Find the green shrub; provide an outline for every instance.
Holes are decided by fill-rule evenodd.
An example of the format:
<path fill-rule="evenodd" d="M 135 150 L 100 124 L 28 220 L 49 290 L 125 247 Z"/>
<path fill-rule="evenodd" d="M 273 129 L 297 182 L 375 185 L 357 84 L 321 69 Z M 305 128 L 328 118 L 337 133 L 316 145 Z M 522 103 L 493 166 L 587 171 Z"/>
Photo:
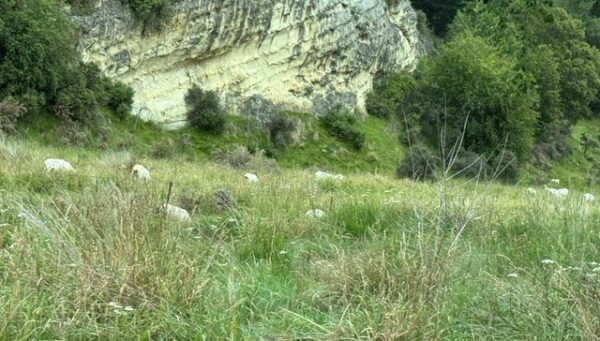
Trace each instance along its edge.
<path fill-rule="evenodd" d="M 175 144 L 170 138 L 165 140 L 155 142 L 152 146 L 151 152 L 151 156 L 156 159 L 172 159 L 175 154 Z"/>
<path fill-rule="evenodd" d="M 290 143 L 291 138 L 291 134 L 296 127 L 296 122 L 292 118 L 283 116 L 282 114 L 274 114 L 267 123 L 267 128 L 269 132 L 269 136 L 270 140 L 275 147 L 283 149 Z"/>
<path fill-rule="evenodd" d="M 174 11 L 170 0 L 123 0 L 131 9 L 137 19 L 141 22 L 143 30 L 143 34 L 159 31 L 164 28 L 165 23 L 172 17 Z"/>
<path fill-rule="evenodd" d="M 185 101 L 188 107 L 187 118 L 191 127 L 209 133 L 216 135 L 222 134 L 225 128 L 226 121 L 226 115 L 220 108 L 218 97 L 215 91 L 204 91 L 195 84 L 188 92 L 185 97 Z"/>
<path fill-rule="evenodd" d="M 29 113 L 51 112 L 64 121 L 69 120 L 74 122 L 61 122 L 69 125 L 69 131 L 74 127 L 92 127 L 97 124 L 97 106 L 107 107 L 121 115 L 131 106 L 133 93 L 131 89 L 116 85 L 101 73 L 96 65 L 80 63 L 74 48 L 76 40 L 76 31 L 61 2 L 56 0 L 8 0 L 0 2 L 0 98 L 11 96 L 17 98 L 27 108 Z M 87 0 L 71 0 L 71 4 L 76 6 L 90 4 Z M 18 120 L 21 116 L 12 118 Z"/>
<path fill-rule="evenodd" d="M 477 153 L 491 153 L 506 142 L 506 148 L 514 151 L 519 157 L 526 159 L 530 154 L 534 139 L 535 124 L 539 115 L 536 109 L 539 97 L 535 90 L 532 77 L 519 71 L 515 60 L 504 55 L 485 39 L 466 32 L 454 36 L 450 41 L 439 48 L 437 54 L 424 60 L 421 65 L 423 80 L 429 93 L 425 100 L 437 103 L 437 107 L 444 109 L 433 113 L 427 126 L 445 126 L 447 135 L 445 140 L 452 143 L 459 139 L 464 130 L 464 148 Z M 462 129 L 467 121 L 466 130 Z"/>
<path fill-rule="evenodd" d="M 467 178 L 486 179 L 491 170 L 486 158 L 483 156 L 473 152 L 462 150 L 456 157 L 452 163 L 446 166 L 450 166 L 451 175 L 456 175 Z"/>
<path fill-rule="evenodd" d="M 321 121 L 326 129 L 332 134 L 340 140 L 347 143 L 355 149 L 358 150 L 362 149 L 365 141 L 365 135 L 359 131 L 357 129 L 354 125 L 356 121 L 356 118 L 348 112 L 342 110 L 340 106 L 338 105 L 321 117 Z"/>
<path fill-rule="evenodd" d="M 514 69 L 520 72 L 515 79 L 520 80 L 526 77 L 534 81 L 534 89 L 540 100 L 535 110 L 540 113 L 536 129 L 536 138 L 538 142 L 553 142 L 548 136 L 558 137 L 563 130 L 558 122 L 566 120 L 572 124 L 578 120 L 591 115 L 590 105 L 596 98 L 600 84 L 600 52 L 586 42 L 586 30 L 584 24 L 560 6 L 553 6 L 552 1 L 521 1 L 514 0 L 505 2 L 473 2 L 467 5 L 463 13 L 458 15 L 450 30 L 453 36 L 457 37 L 468 32 L 485 40 L 508 59 L 515 61 Z M 531 85 L 521 84 L 521 90 L 531 89 Z M 521 159 L 522 155 L 520 150 L 511 147 Z"/>
<path fill-rule="evenodd" d="M 54 112 L 56 116 L 64 120 L 71 120 L 83 123 L 90 124 L 95 119 L 97 103 L 94 94 L 92 90 L 75 86 L 69 86 L 59 92 L 56 98 L 56 102 L 54 108 Z"/>
<path fill-rule="evenodd" d="M 393 115 L 398 115 L 398 107 L 402 102 L 407 94 L 415 89 L 416 83 L 412 75 L 407 72 L 403 72 L 399 73 L 395 73 L 387 74 L 375 81 L 373 91 L 367 95 L 366 106 L 368 114 L 374 116 L 382 118 L 388 118 Z"/>
<path fill-rule="evenodd" d="M 433 179 L 435 175 L 435 171 L 437 170 L 440 162 L 439 158 L 433 154 L 431 150 L 425 146 L 417 145 L 418 146 L 411 147 L 400 163 L 396 171 L 397 178 L 409 178 L 415 180 L 424 181 Z"/>
<path fill-rule="evenodd" d="M 106 105 L 107 107 L 113 111 L 118 118 L 123 119 L 127 117 L 131 113 L 133 102 L 133 97 L 134 93 L 132 88 L 116 80 L 109 89 L 108 99 Z"/>
<path fill-rule="evenodd" d="M 518 179 L 519 167 L 519 162 L 517 157 L 515 153 L 511 151 L 502 151 L 495 157 L 491 163 L 491 167 L 493 168 L 493 175 L 495 179 L 501 180 L 504 182 L 513 182 Z"/>

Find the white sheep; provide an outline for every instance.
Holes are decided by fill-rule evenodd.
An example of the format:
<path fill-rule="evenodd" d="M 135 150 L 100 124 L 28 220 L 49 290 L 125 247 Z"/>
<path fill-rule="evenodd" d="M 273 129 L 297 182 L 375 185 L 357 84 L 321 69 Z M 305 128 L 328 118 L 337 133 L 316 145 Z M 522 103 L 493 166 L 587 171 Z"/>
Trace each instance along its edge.
<path fill-rule="evenodd" d="M 329 178 L 337 180 L 343 180 L 344 178 L 344 176 L 340 174 L 336 174 L 336 175 L 321 171 L 317 171 L 315 174 L 315 176 L 319 179 L 325 179 Z"/>
<path fill-rule="evenodd" d="M 583 193 L 583 200 L 586 202 L 591 202 L 595 201 L 595 196 L 593 194 L 589 193 L 585 193 L 584 195 Z"/>
<path fill-rule="evenodd" d="M 256 174 L 250 173 L 245 173 L 244 176 L 247 182 L 254 183 L 259 181 L 259 180 Z"/>
<path fill-rule="evenodd" d="M 147 181 L 151 179 L 149 170 L 144 167 L 143 165 L 137 164 L 135 165 L 134 165 L 132 169 L 131 176 L 136 179 L 139 180 Z"/>
<path fill-rule="evenodd" d="M 533 188 L 529 187 L 528 189 L 527 187 L 527 193 L 531 195 L 536 195 L 537 193 L 537 191 Z"/>
<path fill-rule="evenodd" d="M 184 209 L 173 205 L 168 204 L 167 203 L 166 208 L 164 204 L 162 208 L 166 210 L 167 217 L 176 220 L 183 222 L 189 222 L 191 219 L 190 215 L 187 210 Z"/>
<path fill-rule="evenodd" d="M 55 171 L 74 171 L 74 169 L 71 164 L 67 161 L 60 159 L 54 159 L 50 158 L 52 159 L 46 159 L 43 164 L 46 172 Z"/>
<path fill-rule="evenodd" d="M 311 218 L 321 218 L 325 217 L 325 212 L 319 209 L 311 209 L 305 213 L 305 215 Z"/>
<path fill-rule="evenodd" d="M 551 178 L 550 183 L 557 185 L 561 184 L 560 183 L 560 180 L 558 179 L 552 179 Z"/>
<path fill-rule="evenodd" d="M 548 187 L 549 186 L 544 186 L 545 190 L 546 190 L 553 195 L 558 198 L 562 198 L 567 196 L 569 194 L 569 190 L 566 188 L 557 189 Z"/>

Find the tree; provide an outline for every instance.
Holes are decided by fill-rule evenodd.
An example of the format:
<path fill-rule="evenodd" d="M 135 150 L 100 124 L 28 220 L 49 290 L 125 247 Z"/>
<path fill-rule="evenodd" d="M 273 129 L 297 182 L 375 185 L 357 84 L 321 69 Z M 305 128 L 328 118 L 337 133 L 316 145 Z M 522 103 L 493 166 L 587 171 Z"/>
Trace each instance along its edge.
<path fill-rule="evenodd" d="M 59 2 L 54 0 L 2 0 L 0 4 L 0 96 L 29 94 L 43 103 L 55 97 L 69 70 L 72 66 L 78 64 L 73 48 L 74 32 L 70 23 Z"/>
<path fill-rule="evenodd" d="M 191 88 L 190 88 L 185 96 L 185 101 L 188 107 L 187 118 L 189 123 L 192 127 L 211 134 L 218 135 L 222 134 L 225 128 L 226 120 L 226 115 L 221 109 L 217 93 L 213 91 L 202 90 L 198 85 L 195 85 Z"/>
<path fill-rule="evenodd" d="M 522 160 L 527 159 L 532 146 L 535 124 L 538 114 L 535 110 L 539 97 L 534 88 L 533 77 L 517 69 L 515 60 L 502 54 L 483 38 L 475 36 L 469 32 L 455 36 L 438 50 L 438 54 L 425 60 L 421 66 L 423 80 L 433 91 L 431 101 L 444 101 L 445 112 L 429 118 L 439 125 L 447 121 L 447 142 L 440 143 L 454 143 L 460 136 L 463 125 L 467 120 L 464 142 L 465 148 L 480 154 L 494 154 L 503 146 L 512 151 Z"/>
<path fill-rule="evenodd" d="M 558 136 L 558 130 L 548 133 L 547 127 L 561 127 L 560 121 L 567 120 L 572 124 L 581 118 L 591 116 L 590 105 L 595 99 L 600 85 L 600 53 L 586 42 L 586 31 L 583 23 L 561 7 L 550 5 L 548 1 L 509 0 L 505 2 L 489 1 L 491 2 L 475 1 L 469 4 L 457 17 L 450 27 L 451 34 L 460 34 L 467 31 L 487 39 L 489 43 L 516 61 L 516 68 L 533 77 L 540 97 L 538 110 L 541 115 L 541 122 L 538 126 L 537 133 L 538 140 L 545 140 L 547 136 Z"/>

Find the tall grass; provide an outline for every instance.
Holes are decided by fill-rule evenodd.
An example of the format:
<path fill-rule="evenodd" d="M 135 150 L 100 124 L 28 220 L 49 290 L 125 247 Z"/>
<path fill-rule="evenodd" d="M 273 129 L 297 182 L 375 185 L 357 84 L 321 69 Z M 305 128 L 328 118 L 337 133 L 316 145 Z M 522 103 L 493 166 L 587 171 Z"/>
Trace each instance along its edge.
<path fill-rule="evenodd" d="M 42 147 L 33 143 L 1 140 L 0 153 L 0 339 L 346 339 L 597 339 L 600 334 L 600 224 L 597 204 L 583 203 L 577 190 L 560 202 L 542 192 L 528 197 L 524 188 L 446 179 L 435 183 L 416 183 L 372 175 L 350 176 L 340 181 L 318 181 L 308 172 L 290 170 L 261 174 L 259 184 L 245 183 L 242 170 L 205 163 L 199 164 L 166 160 L 143 160 L 130 153 L 97 155 L 87 151 Z M 159 208 L 165 199 L 168 180 L 174 182 L 173 204 L 185 193 L 210 201 L 215 190 L 225 188 L 236 201 L 236 206 L 225 210 L 210 209 L 212 202 L 199 205 L 190 224 L 167 220 Z M 49 156 L 67 158 L 77 170 L 74 174 L 44 174 L 40 163 Z M 132 160 L 145 164 L 153 174 L 150 183 L 136 183 L 128 176 Z M 304 213 L 311 208 L 323 209 L 327 215 L 321 219 L 308 218 Z"/>

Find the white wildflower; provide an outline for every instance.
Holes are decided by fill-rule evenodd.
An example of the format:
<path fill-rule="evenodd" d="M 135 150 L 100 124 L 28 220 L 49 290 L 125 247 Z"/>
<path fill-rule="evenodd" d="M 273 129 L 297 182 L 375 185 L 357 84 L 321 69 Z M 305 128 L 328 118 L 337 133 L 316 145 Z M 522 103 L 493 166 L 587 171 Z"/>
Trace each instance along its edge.
<path fill-rule="evenodd" d="M 540 262 L 542 262 L 542 264 L 554 264 L 555 262 L 553 260 L 549 259 L 544 259 Z"/>
<path fill-rule="evenodd" d="M 517 273 L 510 273 L 506 275 L 508 276 L 507 277 L 515 278 L 519 276 L 518 275 Z"/>

